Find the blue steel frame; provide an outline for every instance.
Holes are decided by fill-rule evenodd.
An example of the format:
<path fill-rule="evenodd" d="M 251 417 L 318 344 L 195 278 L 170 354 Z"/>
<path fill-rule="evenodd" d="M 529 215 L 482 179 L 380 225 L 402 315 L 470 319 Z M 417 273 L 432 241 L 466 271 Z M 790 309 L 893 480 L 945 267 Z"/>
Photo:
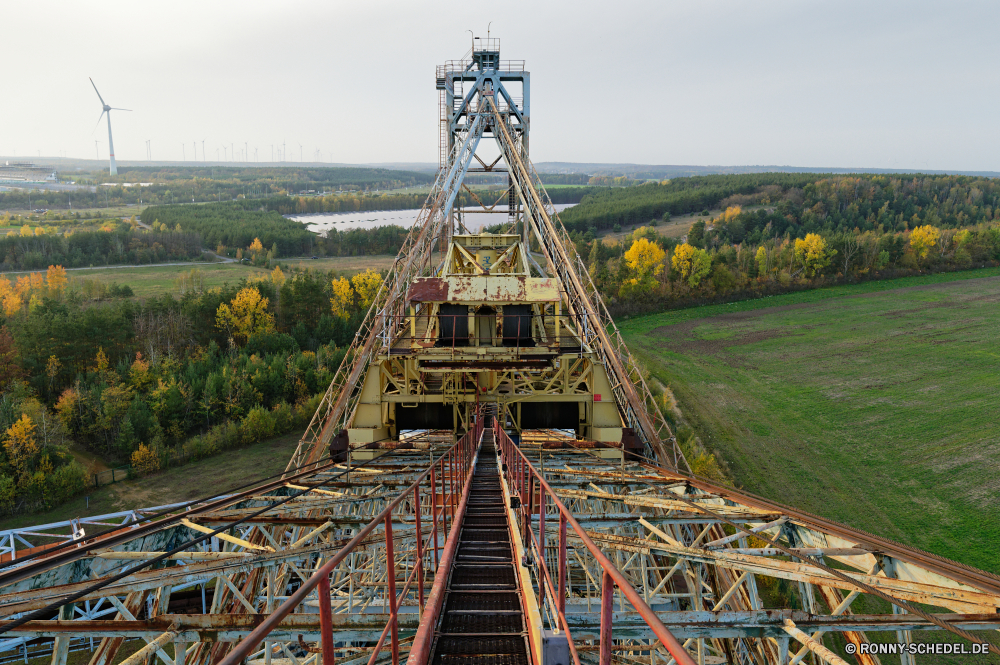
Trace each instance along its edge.
<path fill-rule="evenodd" d="M 437 88 L 445 91 L 447 134 L 447 162 L 443 167 L 447 174 L 445 190 L 451 192 L 443 213 L 450 218 L 453 203 L 459 187 L 467 172 L 480 139 L 485 134 L 495 136 L 488 109 L 482 102 L 483 95 L 493 97 L 505 113 L 509 113 L 508 130 L 513 132 L 515 141 L 520 145 L 522 157 L 527 159 L 530 127 L 530 72 L 516 69 L 502 69 L 505 63 L 500 61 L 499 39 L 477 39 L 473 40 L 472 61 L 461 61 L 461 66 L 455 69 L 447 68 L 437 80 Z M 522 95 L 518 105 L 503 83 L 521 83 Z M 456 85 L 458 81 L 472 84 L 456 106 Z"/>

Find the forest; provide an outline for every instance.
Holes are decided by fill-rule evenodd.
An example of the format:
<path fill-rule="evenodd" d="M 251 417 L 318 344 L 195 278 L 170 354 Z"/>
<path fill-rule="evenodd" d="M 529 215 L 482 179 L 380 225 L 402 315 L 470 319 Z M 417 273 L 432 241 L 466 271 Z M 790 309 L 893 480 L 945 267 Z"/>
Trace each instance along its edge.
<path fill-rule="evenodd" d="M 104 222 L 103 230 L 59 232 L 58 228 L 22 226 L 21 232 L 0 236 L 0 272 L 45 269 L 49 264 L 72 268 L 120 264 L 144 264 L 193 259 L 201 256 L 201 238 L 199 234 L 178 229 L 152 231 L 142 230 L 133 225 L 112 221 Z"/>
<path fill-rule="evenodd" d="M 69 452 L 71 441 L 111 462 L 130 464 L 139 474 L 244 445 L 305 425 L 338 365 L 383 277 L 370 269 L 348 280 L 333 273 L 301 271 L 286 275 L 278 267 L 263 278 L 206 291 L 190 288 L 179 299 L 168 294 L 141 302 L 121 298 L 97 303 L 89 301 L 62 268 L 53 265 L 48 272 L 13 282 L 0 276 L 0 441 L 0 512 L 18 512 L 53 505 L 88 486 L 91 475 Z"/>
<path fill-rule="evenodd" d="M 765 207 L 768 216 L 763 226 L 772 225 L 767 233 L 777 237 L 788 232 L 795 236 L 822 229 L 828 231 L 850 229 L 872 230 L 881 223 L 885 229 L 903 230 L 914 225 L 914 216 L 923 223 L 952 227 L 978 223 L 991 219 L 1000 195 L 1000 182 L 983 177 L 909 174 L 882 175 L 864 174 L 846 176 L 804 173 L 762 173 L 752 174 L 699 176 L 647 183 L 633 187 L 596 190 L 583 197 L 580 204 L 560 214 L 566 229 L 583 232 L 647 223 L 664 215 L 682 215 L 719 207 L 756 205 Z M 743 237 L 733 237 L 739 243 Z"/>
<path fill-rule="evenodd" d="M 280 213 L 267 210 L 267 205 L 248 201 L 244 203 L 223 203 L 196 205 L 151 206 L 143 210 L 140 221 L 148 225 L 163 224 L 170 228 L 180 228 L 198 233 L 206 247 L 216 248 L 221 245 L 227 247 L 248 247 L 256 237 L 268 249 L 274 248 L 280 256 L 311 255 L 316 237 L 303 223 L 284 218 Z"/>
<path fill-rule="evenodd" d="M 660 219 L 641 216 L 635 211 L 654 209 L 655 196 L 620 197 L 621 215 L 649 223 L 613 243 L 597 238 L 592 224 L 583 234 L 574 226 L 570 234 L 612 312 L 621 315 L 662 310 L 687 305 L 736 300 L 848 281 L 889 278 L 904 275 L 996 265 L 1000 262 L 1000 186 L 990 179 L 961 176 L 837 176 L 817 179 L 799 187 L 795 177 L 721 186 L 709 183 L 697 189 L 711 190 L 715 205 L 725 208 L 722 213 L 695 222 L 684 239 L 660 237 L 655 226 L 671 212 L 665 209 Z M 560 216 L 565 220 L 573 212 L 577 221 L 604 217 L 609 209 L 602 200 L 596 217 L 586 218 L 575 207 Z M 737 188 L 742 190 L 717 199 L 720 194 Z M 658 199 L 670 201 L 678 201 L 671 193 Z M 633 189 L 658 191 L 647 185 Z M 725 176 L 740 181 L 747 176 Z"/>

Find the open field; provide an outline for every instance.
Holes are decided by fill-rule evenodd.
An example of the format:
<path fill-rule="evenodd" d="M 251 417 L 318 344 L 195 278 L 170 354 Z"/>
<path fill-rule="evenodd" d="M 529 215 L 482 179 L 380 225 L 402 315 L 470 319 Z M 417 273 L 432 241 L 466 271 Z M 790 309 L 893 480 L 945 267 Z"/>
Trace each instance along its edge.
<path fill-rule="evenodd" d="M 178 292 L 174 282 L 178 276 L 196 269 L 203 275 L 205 288 L 219 287 L 226 283 L 234 284 L 245 277 L 268 275 L 269 270 L 238 263 L 204 262 L 193 262 L 180 264 L 114 267 L 103 267 L 67 271 L 71 282 L 89 279 L 109 284 L 113 282 L 131 287 L 137 299 Z M 347 276 L 351 276 L 370 268 L 380 271 L 391 267 L 395 255 L 375 255 L 373 256 L 322 258 L 314 260 L 300 258 L 287 260 L 281 259 L 281 263 L 302 268 L 326 271 L 335 270 Z M 24 273 L 5 273 L 10 279 Z"/>
<path fill-rule="evenodd" d="M 622 330 L 630 347 L 660 381 L 672 388 L 687 419 L 710 449 L 719 455 L 738 487 L 993 572 L 1000 572 L 1000 433 L 995 398 L 1000 390 L 1000 270 L 988 269 L 832 288 L 724 305 L 682 310 L 625 321 Z"/>
<path fill-rule="evenodd" d="M 157 506 L 208 496 L 214 492 L 221 493 L 241 485 L 282 472 L 291 457 L 301 433 L 294 432 L 283 436 L 273 438 L 242 449 L 227 451 L 211 457 L 167 470 L 142 479 L 126 480 L 89 491 L 89 509 L 86 495 L 78 497 L 47 512 L 11 517 L 0 520 L 0 530 L 62 521 L 77 517 L 106 514 L 130 509 Z"/>
<path fill-rule="evenodd" d="M 324 257 L 313 260 L 305 258 L 293 259 L 280 259 L 281 263 L 295 267 L 325 271 L 335 270 L 347 276 L 353 275 L 369 268 L 379 271 L 387 269 L 391 266 L 396 257 L 388 254 L 382 255 L 342 257 Z"/>
<path fill-rule="evenodd" d="M 196 269 L 203 275 L 205 288 L 221 287 L 224 283 L 236 283 L 242 278 L 257 274 L 262 275 L 268 273 L 265 269 L 234 263 L 192 263 L 188 264 L 174 265 L 131 266 L 120 268 L 96 268 L 92 270 L 76 270 L 68 272 L 71 282 L 84 279 L 92 279 L 107 283 L 116 282 L 130 287 L 138 298 L 157 296 L 164 293 L 177 292 L 173 281 L 181 274 Z"/>
<path fill-rule="evenodd" d="M 704 217 L 699 214 L 695 214 L 673 217 L 669 223 L 665 224 L 660 221 L 654 229 L 662 236 L 679 239 L 687 234 L 692 224 L 698 220 L 707 221 L 712 217 Z M 606 242 L 620 242 L 622 238 L 642 225 L 637 224 L 623 227 L 619 233 L 611 231 L 598 235 Z M 710 215 L 717 216 L 721 211 L 711 210 Z"/>

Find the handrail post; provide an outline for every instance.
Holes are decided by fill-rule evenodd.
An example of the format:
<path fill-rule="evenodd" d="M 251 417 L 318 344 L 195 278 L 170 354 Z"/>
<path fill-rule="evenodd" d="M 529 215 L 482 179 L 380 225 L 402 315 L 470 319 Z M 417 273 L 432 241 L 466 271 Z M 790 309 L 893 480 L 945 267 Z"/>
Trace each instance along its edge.
<path fill-rule="evenodd" d="M 437 571 L 439 558 L 438 547 L 438 519 L 436 482 L 434 469 L 437 463 L 431 465 L 430 472 L 431 507 L 432 521 L 432 529 L 431 534 L 433 545 L 433 569 Z"/>
<path fill-rule="evenodd" d="M 558 592 L 557 607 L 559 613 L 565 613 L 567 570 L 567 521 L 564 513 L 560 510 L 559 531 L 558 564 Z"/>
<path fill-rule="evenodd" d="M 602 579 L 602 585 L 599 662 L 600 665 L 610 665 L 612 654 L 612 617 L 614 594 L 614 582 L 610 573 L 604 569 Z"/>
<path fill-rule="evenodd" d="M 527 496 L 526 501 L 522 498 L 522 512 L 523 516 L 522 523 L 522 539 L 526 547 L 530 546 L 530 540 L 529 536 L 531 532 L 530 528 L 530 524 L 534 510 L 534 495 L 533 480 L 531 471 L 529 470 L 527 476 Z"/>
<path fill-rule="evenodd" d="M 397 607 L 395 575 L 394 548 L 392 530 L 392 517 L 391 512 L 385 518 L 386 544 L 386 557 L 388 592 L 391 629 L 391 639 L 392 661 L 393 665 L 399 665 L 399 645 Z"/>
<path fill-rule="evenodd" d="M 419 483 L 414 489 L 415 517 L 416 539 L 417 577 L 418 591 L 418 601 L 419 609 L 422 611 L 424 604 L 424 560 L 423 539 L 421 521 L 421 507 Z"/>
<path fill-rule="evenodd" d="M 317 587 L 320 621 L 322 656 L 323 665 L 334 665 L 335 661 L 333 632 L 332 627 L 332 613 L 330 600 L 331 596 L 329 574 L 321 576 Z"/>
<path fill-rule="evenodd" d="M 539 564 L 538 568 L 539 574 L 539 607 L 544 608 L 545 592 L 544 574 L 546 563 L 545 520 L 545 510 L 547 502 L 547 494 L 540 486 L 539 491 L 539 502 L 538 506 L 539 518 L 538 554 L 539 558 Z"/>

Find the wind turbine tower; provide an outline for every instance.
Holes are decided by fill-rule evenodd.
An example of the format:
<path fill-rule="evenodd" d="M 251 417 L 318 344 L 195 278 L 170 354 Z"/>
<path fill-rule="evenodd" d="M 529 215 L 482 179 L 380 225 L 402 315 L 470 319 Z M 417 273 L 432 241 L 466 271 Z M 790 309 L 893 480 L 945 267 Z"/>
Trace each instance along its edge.
<path fill-rule="evenodd" d="M 90 80 L 101 102 L 103 108 L 97 124 L 99 124 L 104 115 L 107 114 L 109 141 L 110 169 L 110 175 L 117 175 L 117 170 L 113 145 L 110 115 L 111 110 L 131 111 L 129 109 L 117 108 L 111 107 L 105 103 L 91 77 Z"/>

